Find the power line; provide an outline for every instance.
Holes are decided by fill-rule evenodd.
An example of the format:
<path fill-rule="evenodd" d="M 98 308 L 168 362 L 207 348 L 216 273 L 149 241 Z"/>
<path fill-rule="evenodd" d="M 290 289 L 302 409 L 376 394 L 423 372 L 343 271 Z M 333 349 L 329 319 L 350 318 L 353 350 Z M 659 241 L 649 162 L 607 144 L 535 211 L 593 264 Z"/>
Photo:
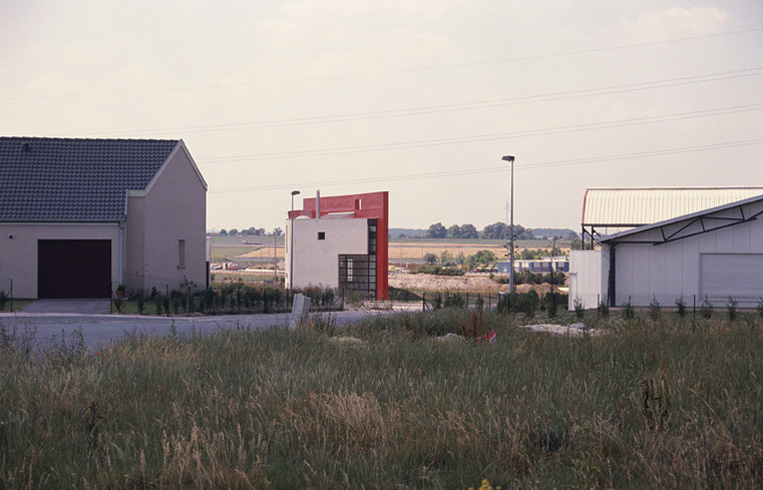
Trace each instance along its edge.
<path fill-rule="evenodd" d="M 556 134 L 589 130 L 608 129 L 612 128 L 698 118 L 752 111 L 757 111 L 763 109 L 763 103 L 758 103 L 723 108 L 644 117 L 578 125 L 573 125 L 480 135 L 450 138 L 446 138 L 348 147 L 337 147 L 322 149 L 266 153 L 221 157 L 200 158 L 200 162 L 233 162 L 240 161 L 322 156 L 373 151 L 382 151 L 444 145 L 490 141 L 512 138 Z"/>
<path fill-rule="evenodd" d="M 207 191 L 211 193 L 225 193 L 276 190 L 281 190 L 296 187 L 303 187 L 352 184 L 376 182 L 388 182 L 450 177 L 501 172 L 508 171 L 508 167 L 504 165 L 481 168 L 411 174 L 382 177 L 367 177 L 355 179 L 279 184 L 216 189 Z M 519 171 L 535 170 L 539 168 L 577 165 L 610 161 L 652 157 L 702 151 L 708 151 L 763 144 L 763 138 L 757 139 L 664 149 L 576 159 L 556 160 L 518 165 L 514 170 Z"/>
<path fill-rule="evenodd" d="M 573 91 L 558 92 L 528 96 L 462 103 L 425 106 L 403 109 L 364 112 L 301 118 L 295 118 L 213 125 L 159 128 L 88 133 L 95 136 L 102 135 L 154 134 L 161 132 L 204 132 L 225 131 L 341 122 L 381 118 L 386 118 L 480 109 L 528 103 L 546 102 L 654 89 L 738 78 L 763 75 L 763 67 L 745 69 L 629 84 L 617 85 Z M 70 136 L 65 133 L 60 136 Z"/>
<path fill-rule="evenodd" d="M 763 28 L 750 29 L 698 36 L 694 36 L 661 41 L 638 43 L 554 53 L 489 60 L 450 64 L 356 73 L 286 79 L 255 81 L 232 84 L 223 84 L 136 90 L 93 92 L 62 94 L 51 94 L 9 97 L 0 97 L 0 100 L 15 100 L 57 98 L 147 94 L 244 87 L 259 85 L 294 83 L 343 79 L 417 72 L 506 63 L 593 53 L 676 43 L 701 39 L 735 35 L 763 31 Z"/>

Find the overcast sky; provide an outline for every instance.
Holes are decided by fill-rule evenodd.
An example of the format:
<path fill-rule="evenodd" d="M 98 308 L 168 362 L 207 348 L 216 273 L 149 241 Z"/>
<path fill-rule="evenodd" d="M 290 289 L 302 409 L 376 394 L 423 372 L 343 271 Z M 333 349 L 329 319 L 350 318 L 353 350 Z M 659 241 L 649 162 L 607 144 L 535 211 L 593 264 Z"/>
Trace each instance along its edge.
<path fill-rule="evenodd" d="M 428 227 L 431 223 L 484 225 L 506 220 L 511 176 L 502 155 L 515 154 L 515 222 L 526 227 L 578 227 L 586 187 L 763 185 L 763 1 L 650 1 L 572 0 L 564 1 L 410 0 L 176 1 L 0 0 L 0 134 L 6 136 L 183 138 L 209 185 L 207 228 L 283 227 L 293 188 L 307 197 L 386 190 L 390 191 L 390 227 Z"/>

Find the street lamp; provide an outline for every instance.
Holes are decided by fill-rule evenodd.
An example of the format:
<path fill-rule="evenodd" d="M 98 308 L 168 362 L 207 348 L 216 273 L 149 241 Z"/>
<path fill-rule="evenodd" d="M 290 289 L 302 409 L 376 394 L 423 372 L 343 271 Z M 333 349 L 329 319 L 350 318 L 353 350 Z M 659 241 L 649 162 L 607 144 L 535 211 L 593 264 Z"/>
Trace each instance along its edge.
<path fill-rule="evenodd" d="M 293 272 L 293 258 L 294 252 L 293 248 L 294 244 L 294 196 L 300 194 L 300 190 L 293 190 L 291 193 L 291 211 L 290 218 L 291 216 L 290 235 L 290 261 L 289 284 L 289 289 L 294 289 Z"/>
<path fill-rule="evenodd" d="M 515 156 L 511 155 L 504 155 L 501 160 L 509 162 L 511 167 L 511 188 L 510 219 L 510 293 L 513 303 L 513 298 L 515 289 L 514 280 L 514 238 L 513 205 L 513 180 L 514 182 L 513 173 Z"/>

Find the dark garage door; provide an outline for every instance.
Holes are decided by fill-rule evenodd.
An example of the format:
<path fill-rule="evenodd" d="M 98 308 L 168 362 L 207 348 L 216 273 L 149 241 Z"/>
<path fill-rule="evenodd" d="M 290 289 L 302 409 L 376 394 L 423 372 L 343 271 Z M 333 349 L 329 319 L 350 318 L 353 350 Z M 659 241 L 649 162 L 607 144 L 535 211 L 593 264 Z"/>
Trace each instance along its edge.
<path fill-rule="evenodd" d="M 111 285 L 111 240 L 38 240 L 38 298 L 105 298 L 110 297 Z"/>

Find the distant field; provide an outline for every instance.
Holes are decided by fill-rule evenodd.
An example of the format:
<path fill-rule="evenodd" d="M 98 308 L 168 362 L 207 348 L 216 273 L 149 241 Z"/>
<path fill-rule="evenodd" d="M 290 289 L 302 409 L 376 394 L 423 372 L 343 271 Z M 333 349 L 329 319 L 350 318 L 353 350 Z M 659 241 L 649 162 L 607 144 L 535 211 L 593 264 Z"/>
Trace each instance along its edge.
<path fill-rule="evenodd" d="M 506 256 L 507 251 L 504 246 L 505 240 L 455 239 L 392 239 L 389 243 L 389 262 L 421 262 L 427 253 L 432 253 L 439 256 L 446 251 L 456 257 L 461 253 L 467 257 L 476 253 L 480 250 L 490 250 L 500 259 Z M 241 236 L 229 237 L 214 236 L 212 243 L 213 262 L 232 261 L 268 262 L 273 260 L 274 252 L 274 241 L 272 237 L 245 237 Z M 518 240 L 514 242 L 519 249 L 530 248 L 550 248 L 551 244 L 550 240 Z M 277 237 L 275 255 L 279 260 L 285 258 L 284 237 Z M 559 242 L 558 247 L 568 247 L 568 242 Z"/>
<path fill-rule="evenodd" d="M 503 240 L 459 240 L 443 239 L 439 240 L 433 239 L 397 239 L 389 241 L 389 262 L 405 262 L 422 261 L 424 256 L 428 253 L 432 253 L 439 257 L 442 253 L 446 251 L 456 257 L 461 253 L 466 257 L 476 254 L 479 250 L 488 250 L 492 252 L 500 259 L 506 257 L 507 249 Z M 536 249 L 541 248 L 550 248 L 551 244 L 548 240 L 522 240 L 515 241 L 515 245 L 521 249 L 528 248 Z"/>

